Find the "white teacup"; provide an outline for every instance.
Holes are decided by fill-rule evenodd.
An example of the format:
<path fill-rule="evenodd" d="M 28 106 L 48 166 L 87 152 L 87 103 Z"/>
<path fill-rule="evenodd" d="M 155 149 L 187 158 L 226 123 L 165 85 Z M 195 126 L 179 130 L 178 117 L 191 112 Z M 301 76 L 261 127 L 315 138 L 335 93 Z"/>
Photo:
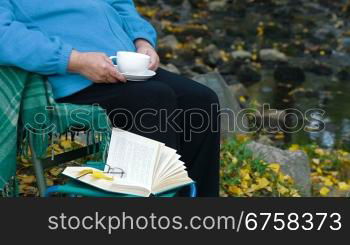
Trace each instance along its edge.
<path fill-rule="evenodd" d="M 117 62 L 118 70 L 122 73 L 135 75 L 140 74 L 144 74 L 148 69 L 150 62 L 150 56 L 134 52 L 121 51 L 117 53 L 117 56 L 111 56 L 110 59 L 114 60 L 115 58 Z"/>

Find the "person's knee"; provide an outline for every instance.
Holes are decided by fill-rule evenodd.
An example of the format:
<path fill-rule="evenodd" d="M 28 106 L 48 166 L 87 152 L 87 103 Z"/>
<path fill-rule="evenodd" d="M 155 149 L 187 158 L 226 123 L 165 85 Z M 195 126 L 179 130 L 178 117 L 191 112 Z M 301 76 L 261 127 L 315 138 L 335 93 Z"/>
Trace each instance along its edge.
<path fill-rule="evenodd" d="M 219 99 L 215 91 L 208 87 L 203 85 L 201 85 L 201 86 L 197 88 L 193 94 L 191 95 L 192 99 L 200 103 L 201 107 L 203 107 L 204 110 L 213 106 L 218 106 L 219 108 Z"/>
<path fill-rule="evenodd" d="M 167 109 L 167 108 L 171 108 L 176 107 L 177 102 L 176 99 L 176 95 L 174 91 L 169 87 L 163 84 L 159 83 L 150 83 L 149 86 L 145 89 L 144 93 L 147 98 L 151 101 L 151 103 L 155 105 L 155 107 Z"/>
<path fill-rule="evenodd" d="M 215 91 L 208 87 L 206 87 L 206 91 L 204 93 L 206 98 L 209 103 L 209 104 L 214 105 L 219 105 L 219 99 L 217 93 Z"/>

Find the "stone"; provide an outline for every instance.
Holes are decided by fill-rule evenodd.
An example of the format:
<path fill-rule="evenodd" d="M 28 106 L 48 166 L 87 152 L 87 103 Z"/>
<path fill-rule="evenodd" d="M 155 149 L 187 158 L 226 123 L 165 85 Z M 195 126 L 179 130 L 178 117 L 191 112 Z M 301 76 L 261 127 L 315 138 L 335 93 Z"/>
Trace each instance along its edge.
<path fill-rule="evenodd" d="M 319 39 L 320 41 L 324 42 L 328 41 L 333 38 L 337 35 L 337 31 L 336 30 L 333 26 L 329 25 L 324 25 L 326 26 L 323 26 L 317 30 L 315 30 L 314 37 L 315 38 Z"/>
<path fill-rule="evenodd" d="M 258 143 L 271 146 L 272 145 L 274 144 L 273 140 L 267 135 L 259 135 L 259 139 L 258 137 L 257 142 Z"/>
<path fill-rule="evenodd" d="M 240 65 L 241 64 L 237 64 L 238 62 L 233 61 L 235 60 L 230 60 L 227 62 L 220 62 L 222 63 L 218 65 L 217 68 L 220 72 L 221 74 L 226 75 L 231 75 L 236 74 L 239 69 Z"/>
<path fill-rule="evenodd" d="M 228 85 L 230 92 L 231 90 L 232 95 L 233 95 L 239 100 L 240 97 L 245 96 L 243 97 L 248 97 L 248 92 L 245 86 L 241 83 L 237 83 L 229 85 Z"/>
<path fill-rule="evenodd" d="M 290 176 L 294 179 L 296 186 L 302 196 L 311 196 L 311 182 L 310 175 L 311 173 L 308 156 L 302 151 L 290 152 L 292 151 L 285 150 L 255 142 L 247 144 L 247 148 L 253 153 L 254 157 L 261 159 L 269 163 L 276 163 L 280 164 L 282 172 Z"/>
<path fill-rule="evenodd" d="M 236 133 L 245 133 L 249 130 L 243 127 L 248 127 L 247 117 L 241 116 L 239 112 L 242 110 L 239 102 L 233 94 L 232 95 L 228 86 L 223 78 L 220 74 L 216 72 L 196 76 L 192 79 L 210 88 L 215 91 L 219 98 L 221 109 L 221 133 L 223 140 L 232 137 Z"/>
<path fill-rule="evenodd" d="M 227 1 L 228 0 L 217 0 L 215 1 L 210 1 L 210 3 L 208 5 L 209 10 L 212 11 L 218 11 L 222 10 L 226 7 Z"/>
<path fill-rule="evenodd" d="M 252 85 L 261 81 L 262 77 L 260 73 L 254 69 L 248 66 L 243 66 L 238 70 L 237 74 L 237 78 L 239 82 L 247 86 L 248 86 Z"/>
<path fill-rule="evenodd" d="M 203 51 L 204 57 L 204 61 L 210 65 L 214 65 L 213 66 L 217 65 L 221 58 L 220 51 L 216 45 L 212 44 L 208 45 Z"/>
<path fill-rule="evenodd" d="M 170 63 L 166 65 L 162 64 L 160 64 L 160 66 L 161 68 L 173 73 L 177 74 L 181 74 L 180 70 L 173 64 Z"/>
<path fill-rule="evenodd" d="M 236 50 L 238 51 L 234 51 L 231 53 L 233 58 L 236 59 L 250 59 L 252 57 L 252 53 L 244 50 Z"/>
<path fill-rule="evenodd" d="M 281 62 L 286 62 L 288 61 L 288 57 L 283 53 L 275 49 L 262 49 L 260 52 L 260 59 L 263 61 Z"/>
<path fill-rule="evenodd" d="M 179 43 L 179 42 L 175 36 L 173 35 L 168 35 L 164 37 L 159 40 L 159 46 L 163 48 L 177 49 L 176 48 L 178 47 Z"/>

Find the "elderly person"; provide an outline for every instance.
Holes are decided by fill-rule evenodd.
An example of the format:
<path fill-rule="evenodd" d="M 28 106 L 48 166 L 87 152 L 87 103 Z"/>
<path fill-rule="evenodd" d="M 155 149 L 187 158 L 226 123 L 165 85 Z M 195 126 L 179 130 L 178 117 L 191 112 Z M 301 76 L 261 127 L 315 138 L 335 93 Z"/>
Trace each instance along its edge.
<path fill-rule="evenodd" d="M 177 149 L 188 168 L 189 174 L 197 183 L 199 196 L 218 196 L 219 182 L 219 132 L 218 105 L 218 99 L 213 91 L 198 83 L 159 68 L 159 58 L 155 49 L 157 36 L 154 28 L 138 14 L 132 0 L 25 0 L 0 0 L 0 65 L 15 66 L 31 72 L 47 75 L 57 103 L 98 104 L 107 111 L 114 126 L 163 142 L 168 146 Z M 108 56 L 114 55 L 119 51 L 131 51 L 146 54 L 152 58 L 149 67 L 158 74 L 148 81 L 140 82 L 126 81 L 125 77 L 116 70 Z M 166 119 L 161 117 L 161 111 L 166 112 Z M 186 113 L 189 111 L 197 113 Z"/>

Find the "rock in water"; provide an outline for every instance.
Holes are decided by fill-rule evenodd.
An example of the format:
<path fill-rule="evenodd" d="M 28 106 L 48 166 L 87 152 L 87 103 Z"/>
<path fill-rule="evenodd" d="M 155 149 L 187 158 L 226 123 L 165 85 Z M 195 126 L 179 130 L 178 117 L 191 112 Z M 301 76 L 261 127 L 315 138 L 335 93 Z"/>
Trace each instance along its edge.
<path fill-rule="evenodd" d="M 288 61 L 288 57 L 283 53 L 275 49 L 262 49 L 260 52 L 260 59 L 263 61 L 281 62 L 286 62 Z"/>
<path fill-rule="evenodd" d="M 244 66 L 240 68 L 237 74 L 237 78 L 239 82 L 247 86 L 250 86 L 261 81 L 262 77 L 260 73 L 255 69 L 252 68 L 248 66 Z"/>
<path fill-rule="evenodd" d="M 248 125 L 247 118 L 241 115 L 243 113 L 239 113 L 242 109 L 238 101 L 234 95 L 232 95 L 228 86 L 223 78 L 220 74 L 216 72 L 196 76 L 192 79 L 210 88 L 215 91 L 219 98 L 221 107 L 221 134 L 223 138 L 227 138 L 232 137 L 234 133 L 246 133 Z"/>
<path fill-rule="evenodd" d="M 252 57 L 252 53 L 244 50 L 236 50 L 238 51 L 233 51 L 232 53 L 232 57 L 235 59 L 241 59 L 245 60 L 246 59 L 250 59 Z"/>
<path fill-rule="evenodd" d="M 209 10 L 212 11 L 217 11 L 224 10 L 226 6 L 227 2 L 227 0 L 217 0 L 215 1 L 210 1 L 210 3 L 208 5 Z"/>
<path fill-rule="evenodd" d="M 284 173 L 292 177 L 295 181 L 296 186 L 300 192 L 301 196 L 311 196 L 311 182 L 310 177 L 311 171 L 310 169 L 308 156 L 302 151 L 293 152 L 286 150 L 282 150 L 273 146 L 269 146 L 254 142 L 251 143 L 246 146 L 253 152 L 254 157 L 259 158 L 269 163 L 277 163 L 281 165 L 281 168 Z"/>

